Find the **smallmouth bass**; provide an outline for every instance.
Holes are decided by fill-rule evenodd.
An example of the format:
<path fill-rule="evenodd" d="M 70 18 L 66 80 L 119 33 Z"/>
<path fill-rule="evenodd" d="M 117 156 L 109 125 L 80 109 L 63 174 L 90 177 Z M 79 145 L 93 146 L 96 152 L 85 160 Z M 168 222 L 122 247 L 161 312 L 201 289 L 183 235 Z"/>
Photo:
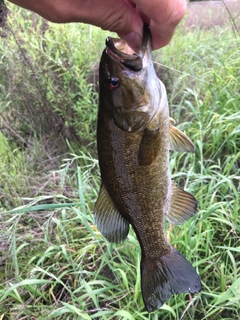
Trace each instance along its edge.
<path fill-rule="evenodd" d="M 185 292 L 194 293 L 199 292 L 201 288 L 201 282 L 194 268 L 168 241 L 165 234 L 164 225 L 165 216 L 173 224 L 182 224 L 192 216 L 197 210 L 197 202 L 193 196 L 177 186 L 171 181 L 169 169 L 169 150 L 184 152 L 194 152 L 194 147 L 190 139 L 174 126 L 174 120 L 169 117 L 169 110 L 165 86 L 158 78 L 155 72 L 152 60 L 151 36 L 149 27 L 145 25 L 142 46 L 138 54 L 130 54 L 126 42 L 120 39 L 107 38 L 106 47 L 102 55 L 99 70 L 99 102 L 97 136 L 98 155 L 102 181 L 101 187 L 94 211 L 95 220 L 99 230 L 108 241 L 116 243 L 126 240 L 129 230 L 130 223 L 136 234 L 142 250 L 141 265 L 141 289 L 145 306 L 148 312 L 154 311 L 163 305 L 172 294 Z"/>

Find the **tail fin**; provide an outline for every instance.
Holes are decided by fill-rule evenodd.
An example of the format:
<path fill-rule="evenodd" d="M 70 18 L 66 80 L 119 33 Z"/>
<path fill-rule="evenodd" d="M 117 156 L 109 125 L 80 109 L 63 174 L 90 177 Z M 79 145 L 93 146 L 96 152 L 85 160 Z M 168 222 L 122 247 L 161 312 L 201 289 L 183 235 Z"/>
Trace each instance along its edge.
<path fill-rule="evenodd" d="M 161 307 L 173 293 L 182 293 L 186 292 L 193 293 L 198 293 L 201 289 L 201 284 L 200 279 L 194 268 L 192 266 L 173 246 L 171 252 L 159 258 L 158 260 L 150 261 L 144 258 L 141 263 L 142 283 L 141 285 L 143 298 L 145 306 L 148 312 L 151 312 Z"/>

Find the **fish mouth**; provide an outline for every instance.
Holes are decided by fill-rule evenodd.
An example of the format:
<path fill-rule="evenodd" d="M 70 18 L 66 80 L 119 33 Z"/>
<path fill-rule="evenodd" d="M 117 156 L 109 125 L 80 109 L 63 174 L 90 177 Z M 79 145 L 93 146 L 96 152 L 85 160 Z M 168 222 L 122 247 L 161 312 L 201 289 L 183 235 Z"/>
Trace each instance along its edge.
<path fill-rule="evenodd" d="M 144 24 L 143 31 L 143 38 L 141 47 L 138 53 L 134 52 L 128 45 L 125 40 L 107 37 L 106 42 L 106 47 L 107 47 L 106 51 L 109 55 L 112 58 L 116 61 L 122 63 L 120 64 L 132 71 L 138 71 L 142 70 L 144 66 L 148 61 L 151 55 L 152 48 L 151 41 L 151 36 L 150 29 L 148 25 Z"/>

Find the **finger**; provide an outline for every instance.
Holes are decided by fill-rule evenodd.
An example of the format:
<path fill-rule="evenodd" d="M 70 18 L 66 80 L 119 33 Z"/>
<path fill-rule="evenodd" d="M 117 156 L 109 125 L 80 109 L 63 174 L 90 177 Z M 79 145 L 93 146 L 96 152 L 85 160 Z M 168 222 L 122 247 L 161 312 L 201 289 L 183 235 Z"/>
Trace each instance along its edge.
<path fill-rule="evenodd" d="M 136 51 L 140 48 L 142 39 L 142 28 L 143 24 L 142 20 L 137 11 L 134 7 L 135 6 L 134 2 L 130 1 L 120 0 L 107 0 L 103 1 L 95 0 L 90 1 L 82 0 L 83 1 L 77 0 L 81 2 L 81 6 L 79 6 L 81 12 L 75 12 L 75 21 L 79 21 L 79 17 L 81 13 L 81 21 L 83 22 L 92 24 L 102 28 L 104 30 L 109 30 L 115 32 L 122 38 L 127 41 L 129 46 Z"/>
<path fill-rule="evenodd" d="M 134 1 L 141 12 L 145 12 L 143 17 L 144 21 L 146 16 L 150 19 L 150 24 L 152 36 L 153 49 L 157 49 L 164 46 L 169 43 L 173 35 L 175 29 L 177 25 L 181 20 L 185 13 L 186 9 L 186 0 L 147 0 L 149 1 L 141 0 L 134 0 Z"/>
<path fill-rule="evenodd" d="M 18 0 L 10 0 L 11 2 L 28 9 L 34 11 L 50 21 L 57 23 L 82 22 L 95 25 L 105 30 L 109 30 L 117 33 L 122 38 L 126 40 L 130 47 L 131 47 L 136 51 L 141 47 L 142 29 L 143 22 L 136 9 L 136 5 L 133 0 L 64 0 L 44 0 L 40 1 Z"/>

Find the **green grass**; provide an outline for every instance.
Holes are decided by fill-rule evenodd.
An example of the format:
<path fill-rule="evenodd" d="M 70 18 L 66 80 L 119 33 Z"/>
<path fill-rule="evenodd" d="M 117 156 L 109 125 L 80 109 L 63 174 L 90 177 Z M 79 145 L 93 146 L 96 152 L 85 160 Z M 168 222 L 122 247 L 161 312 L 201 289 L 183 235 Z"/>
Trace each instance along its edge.
<path fill-rule="evenodd" d="M 240 319 L 240 234 L 239 214 L 240 174 L 240 94 L 239 90 L 240 74 L 239 41 L 230 30 L 188 31 L 181 27 L 170 45 L 153 55 L 155 62 L 162 65 L 161 76 L 168 85 L 169 101 L 172 116 L 195 144 L 195 154 L 184 154 L 170 153 L 170 165 L 173 179 L 196 197 L 199 205 L 199 212 L 182 226 L 171 226 L 166 223 L 166 232 L 172 243 L 194 266 L 200 275 L 203 287 L 202 291 L 194 296 L 183 294 L 172 296 L 161 309 L 148 315 L 144 308 L 140 288 L 140 248 L 132 229 L 127 240 L 120 245 L 113 245 L 104 240 L 95 226 L 92 214 L 100 183 L 95 147 L 96 98 L 88 82 L 90 69 L 99 60 L 104 44 L 105 34 L 94 28 L 71 25 L 51 25 L 45 36 L 41 34 L 42 21 L 38 21 L 36 30 L 32 28 L 31 19 L 19 20 L 22 32 L 13 15 L 10 20 L 16 23 L 12 27 L 34 71 L 30 72 L 22 52 L 11 34 L 0 44 L 1 68 L 9 76 L 0 78 L 0 112 L 3 116 L 0 121 L 3 131 L 0 138 L 0 319 L 141 319 L 158 320 L 189 319 L 193 320 L 212 319 Z M 29 124 L 23 101 L 32 110 L 41 111 L 41 102 L 56 121 L 60 114 L 66 124 L 74 114 L 72 125 L 81 139 L 80 143 L 69 139 L 66 145 L 70 153 L 58 157 L 50 138 L 55 136 L 47 125 L 44 130 L 36 130 L 44 121 L 31 114 Z M 69 110 L 72 97 L 81 86 L 82 82 L 82 92 L 86 92 L 86 100 L 78 97 L 73 109 Z M 36 81 L 31 81 L 33 74 L 38 76 L 41 86 L 40 90 L 36 85 Z M 13 130 L 6 130 L 6 124 L 11 125 Z M 26 125 L 29 131 L 29 136 L 25 134 Z M 91 100 L 94 106 L 89 113 Z M 46 142 L 51 144 L 46 152 Z M 23 76 L 26 80 L 22 87 Z M 43 77 L 48 74 L 48 81 Z"/>

